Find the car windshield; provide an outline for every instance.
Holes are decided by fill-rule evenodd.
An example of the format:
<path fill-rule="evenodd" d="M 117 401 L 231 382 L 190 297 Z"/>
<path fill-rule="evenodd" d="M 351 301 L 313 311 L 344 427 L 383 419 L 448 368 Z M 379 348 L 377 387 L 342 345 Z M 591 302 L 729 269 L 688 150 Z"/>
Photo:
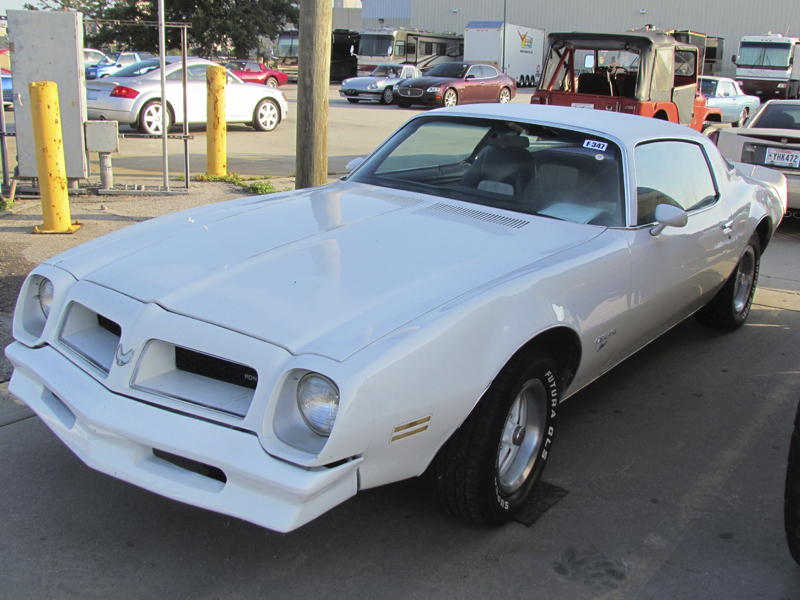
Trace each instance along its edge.
<path fill-rule="evenodd" d="M 359 46 L 358 54 L 368 56 L 389 56 L 393 43 L 394 39 L 392 35 L 381 35 L 367 34 L 361 36 Z"/>
<path fill-rule="evenodd" d="M 284 32 L 279 35 L 277 44 L 276 55 L 281 58 L 293 58 L 298 56 L 298 32 Z"/>
<path fill-rule="evenodd" d="M 764 128 L 785 129 L 800 130 L 800 104 L 786 104 L 778 102 L 765 105 L 752 122 L 747 126 L 754 128 Z"/>
<path fill-rule="evenodd" d="M 738 66 L 743 67 L 790 67 L 791 45 L 787 43 L 753 42 L 742 42 L 740 49 L 740 55 L 737 62 Z"/>
<path fill-rule="evenodd" d="M 609 226 L 624 226 L 621 153 L 617 145 L 601 136 L 535 124 L 495 119 L 437 116 L 413 119 L 393 136 L 350 176 L 349 180 L 443 197 L 515 212 L 542 216 L 575 222 Z"/>
<path fill-rule="evenodd" d="M 701 79 L 700 81 L 701 91 L 703 95 L 710 97 L 716 96 L 717 81 L 708 79 Z"/>
<path fill-rule="evenodd" d="M 462 63 L 444 63 L 437 65 L 428 71 L 425 75 L 433 77 L 458 78 L 463 78 L 467 71 L 470 65 Z"/>
<path fill-rule="evenodd" d="M 114 78 L 121 77 L 137 77 L 159 69 L 159 58 L 150 58 L 119 69 L 113 75 Z"/>
<path fill-rule="evenodd" d="M 399 77 L 401 70 L 401 66 L 391 65 L 381 65 L 376 67 L 370 75 L 372 77 L 385 77 L 394 78 Z"/>

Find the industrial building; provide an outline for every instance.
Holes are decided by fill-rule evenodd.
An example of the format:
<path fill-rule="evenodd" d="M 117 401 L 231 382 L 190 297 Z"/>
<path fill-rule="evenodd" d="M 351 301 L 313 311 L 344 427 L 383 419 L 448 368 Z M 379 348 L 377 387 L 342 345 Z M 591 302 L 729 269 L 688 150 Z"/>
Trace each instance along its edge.
<path fill-rule="evenodd" d="M 651 0 L 563 0 L 548 2 L 532 2 L 528 0 L 361 0 L 361 28 L 402 27 L 441 32 L 449 31 L 462 33 L 469 21 L 501 21 L 543 29 L 548 33 L 558 31 L 619 31 L 651 25 L 666 29 L 690 30 L 724 38 L 725 42 L 719 74 L 733 75 L 735 68 L 730 57 L 736 53 L 741 36 L 774 33 L 800 37 L 800 11 L 796 0 L 776 0 L 758 3 L 740 0 L 674 0 L 670 2 L 655 2 Z"/>

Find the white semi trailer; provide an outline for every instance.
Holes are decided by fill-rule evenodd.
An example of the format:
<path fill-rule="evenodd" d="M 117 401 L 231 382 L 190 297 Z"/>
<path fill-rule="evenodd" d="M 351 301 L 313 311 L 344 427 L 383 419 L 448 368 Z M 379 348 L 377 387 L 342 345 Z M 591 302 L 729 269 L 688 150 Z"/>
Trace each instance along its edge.
<path fill-rule="evenodd" d="M 472 21 L 467 24 L 464 35 L 464 61 L 492 64 L 517 81 L 518 87 L 527 87 L 535 85 L 541 73 L 545 34 L 544 30 L 505 23 L 501 21 Z"/>

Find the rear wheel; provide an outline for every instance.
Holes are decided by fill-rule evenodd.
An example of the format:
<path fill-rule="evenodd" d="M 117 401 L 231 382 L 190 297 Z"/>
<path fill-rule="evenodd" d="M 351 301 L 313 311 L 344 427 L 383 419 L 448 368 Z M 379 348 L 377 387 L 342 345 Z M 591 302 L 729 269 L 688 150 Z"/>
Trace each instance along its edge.
<path fill-rule="evenodd" d="M 433 497 L 449 512 L 473 523 L 494 526 L 509 521 L 524 506 L 541 475 L 551 449 L 559 394 L 556 366 L 552 360 L 539 353 L 526 353 L 513 358 L 497 377 L 470 415 L 439 451 L 426 474 Z"/>
<path fill-rule="evenodd" d="M 145 104 L 140 113 L 138 124 L 138 128 L 141 133 L 152 135 L 161 135 L 164 127 L 168 131 L 171 124 L 171 116 L 168 108 L 165 115 L 162 115 L 162 108 L 160 100 L 151 100 Z"/>
<path fill-rule="evenodd" d="M 355 98 L 347 98 L 348 102 L 352 103 L 353 104 L 357 104 L 359 101 L 359 99 Z"/>
<path fill-rule="evenodd" d="M 756 289 L 760 265 L 760 240 L 755 233 L 751 238 L 736 268 L 728 280 L 710 302 L 696 313 L 696 318 L 703 324 L 716 329 L 733 330 L 742 326 L 748 317 Z"/>
<path fill-rule="evenodd" d="M 254 110 L 253 121 L 253 127 L 258 131 L 273 131 L 280 121 L 280 111 L 278 106 L 272 99 L 262 99 L 257 105 Z"/>
<path fill-rule="evenodd" d="M 274 77 L 268 77 L 265 82 L 265 84 L 269 87 L 273 88 L 277 88 L 278 86 L 278 80 Z"/>
<path fill-rule="evenodd" d="M 452 107 L 458 105 L 458 96 L 455 90 L 451 88 L 446 91 L 443 98 L 443 106 L 448 107 Z"/>

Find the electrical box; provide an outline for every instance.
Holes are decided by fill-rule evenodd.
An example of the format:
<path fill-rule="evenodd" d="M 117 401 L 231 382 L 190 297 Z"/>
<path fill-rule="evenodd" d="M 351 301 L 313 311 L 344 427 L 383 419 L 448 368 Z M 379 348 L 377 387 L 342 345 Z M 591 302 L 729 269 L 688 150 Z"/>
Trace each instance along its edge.
<path fill-rule="evenodd" d="M 68 11 L 43 11 L 7 10 L 9 44 L 13 82 L 13 102 L 15 114 L 16 142 L 20 177 L 38 178 L 29 91 L 29 84 L 33 82 L 50 81 L 57 83 L 66 171 L 67 177 L 73 179 L 87 178 L 88 172 L 87 152 L 84 139 L 84 123 L 87 119 L 83 49 L 83 13 Z"/>
<path fill-rule="evenodd" d="M 85 121 L 85 130 L 86 150 L 91 152 L 110 153 L 119 151 L 118 121 Z"/>

